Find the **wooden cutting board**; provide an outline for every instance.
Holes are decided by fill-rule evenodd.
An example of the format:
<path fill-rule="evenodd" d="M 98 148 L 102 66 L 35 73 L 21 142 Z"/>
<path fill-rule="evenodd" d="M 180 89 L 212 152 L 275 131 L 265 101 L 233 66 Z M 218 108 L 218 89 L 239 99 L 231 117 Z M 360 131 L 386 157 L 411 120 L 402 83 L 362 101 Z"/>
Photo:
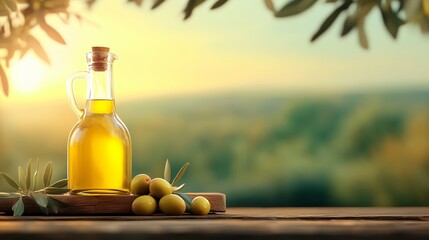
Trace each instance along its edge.
<path fill-rule="evenodd" d="M 66 206 L 58 210 L 58 215 L 133 215 L 131 208 L 132 201 L 139 196 L 129 195 L 105 196 L 101 195 L 97 196 L 61 195 L 49 195 L 52 197 L 57 199 L 66 204 Z M 185 193 L 192 198 L 199 196 L 203 196 L 207 198 L 211 204 L 211 212 L 226 212 L 226 196 L 222 193 Z M 44 215 L 34 201 L 28 197 L 24 197 L 23 199 L 25 207 L 24 215 Z M 12 211 L 11 209 L 17 198 L 13 199 L 0 199 L 0 215 L 3 214 L 12 215 Z"/>

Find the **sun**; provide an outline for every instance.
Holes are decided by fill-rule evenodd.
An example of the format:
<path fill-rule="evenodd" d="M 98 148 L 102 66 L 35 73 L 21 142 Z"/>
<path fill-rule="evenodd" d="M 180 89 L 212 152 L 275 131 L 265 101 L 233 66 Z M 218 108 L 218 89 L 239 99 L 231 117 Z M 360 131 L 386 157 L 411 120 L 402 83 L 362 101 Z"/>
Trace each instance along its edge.
<path fill-rule="evenodd" d="M 23 58 L 12 63 L 10 71 L 10 79 L 11 85 L 14 90 L 23 94 L 30 94 L 36 92 L 40 88 L 43 81 L 44 71 L 45 66 L 37 59 L 33 55 L 28 54 Z"/>

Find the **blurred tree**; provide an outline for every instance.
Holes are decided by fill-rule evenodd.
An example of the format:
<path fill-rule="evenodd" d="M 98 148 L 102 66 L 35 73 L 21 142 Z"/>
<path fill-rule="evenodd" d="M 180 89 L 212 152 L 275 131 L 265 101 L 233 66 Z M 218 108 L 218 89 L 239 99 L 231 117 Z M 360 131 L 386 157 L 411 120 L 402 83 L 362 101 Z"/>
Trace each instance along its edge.
<path fill-rule="evenodd" d="M 50 37 L 61 45 L 66 43 L 58 31 L 48 24 L 45 19 L 47 15 L 53 14 L 58 16 L 66 24 L 72 16 L 82 21 L 80 14 L 71 12 L 69 8 L 69 0 L 0 0 L 0 50 L 1 54 L 0 59 L 0 80 L 3 92 L 7 97 L 9 90 L 9 85 L 5 68 L 9 68 L 9 62 L 17 52 L 21 58 L 31 49 L 36 53 L 38 57 L 50 65 L 49 57 L 38 40 L 31 34 L 31 30 L 38 25 Z M 386 29 L 391 36 L 396 39 L 400 27 L 407 23 L 419 25 L 423 34 L 427 34 L 429 30 L 429 0 L 326 0 L 326 3 L 332 4 L 334 11 L 323 21 L 318 30 L 311 38 L 311 42 L 316 40 L 329 29 L 341 14 L 346 16 L 342 27 L 341 38 L 353 30 L 357 29 L 360 46 L 367 50 L 369 46 L 365 30 L 365 19 L 372 9 L 379 9 Z M 318 0 L 289 0 L 281 7 L 276 7 L 272 0 L 264 0 L 265 5 L 275 18 L 282 18 L 297 15 L 313 7 Z M 189 18 L 195 9 L 205 2 L 210 2 L 205 0 L 188 0 L 183 11 L 185 20 Z M 213 0 L 211 9 L 217 9 L 225 5 L 229 0 Z M 162 5 L 167 0 L 153 0 L 151 8 L 155 9 Z M 134 3 L 138 6 L 143 5 L 143 0 L 128 0 L 128 2 Z M 86 0 L 87 5 L 90 9 L 98 0 Z"/>

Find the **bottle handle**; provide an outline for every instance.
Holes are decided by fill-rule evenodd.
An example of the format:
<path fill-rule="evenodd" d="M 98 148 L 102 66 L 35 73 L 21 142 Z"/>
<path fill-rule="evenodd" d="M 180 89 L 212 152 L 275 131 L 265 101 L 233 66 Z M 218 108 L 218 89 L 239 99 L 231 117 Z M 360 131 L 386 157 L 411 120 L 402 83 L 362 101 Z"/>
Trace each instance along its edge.
<path fill-rule="evenodd" d="M 85 71 L 80 71 L 72 74 L 67 80 L 67 93 L 69 101 L 70 104 L 73 110 L 78 116 L 79 118 L 83 116 L 84 112 L 84 109 L 79 107 L 75 96 L 74 89 L 74 80 L 81 78 L 87 79 L 88 81 L 89 72 Z"/>

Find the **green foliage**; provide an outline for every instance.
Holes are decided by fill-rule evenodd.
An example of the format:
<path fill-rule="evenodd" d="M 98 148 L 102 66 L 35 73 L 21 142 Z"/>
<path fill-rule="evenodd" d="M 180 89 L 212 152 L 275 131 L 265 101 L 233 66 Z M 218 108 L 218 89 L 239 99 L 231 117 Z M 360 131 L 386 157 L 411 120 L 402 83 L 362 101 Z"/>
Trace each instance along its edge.
<path fill-rule="evenodd" d="M 45 168 L 44 178 L 45 180 L 45 188 L 35 190 L 38 182 L 38 162 L 37 164 L 37 168 L 33 174 L 31 170 L 31 159 L 27 162 L 26 173 L 25 173 L 20 165 L 18 169 L 19 183 L 18 185 L 8 174 L 1 172 L 0 173 L 9 185 L 19 191 L 12 193 L 1 193 L 0 198 L 18 198 L 12 208 L 15 216 L 21 216 L 24 212 L 24 207 L 23 196 L 28 196 L 38 205 L 42 212 L 48 215 L 50 209 L 53 213 L 57 213 L 60 207 L 64 206 L 63 203 L 47 195 L 48 194 L 62 194 L 66 193 L 70 190 L 66 188 L 68 184 L 67 179 L 59 180 L 50 185 L 50 179 L 52 175 L 52 162 L 48 162 Z"/>

